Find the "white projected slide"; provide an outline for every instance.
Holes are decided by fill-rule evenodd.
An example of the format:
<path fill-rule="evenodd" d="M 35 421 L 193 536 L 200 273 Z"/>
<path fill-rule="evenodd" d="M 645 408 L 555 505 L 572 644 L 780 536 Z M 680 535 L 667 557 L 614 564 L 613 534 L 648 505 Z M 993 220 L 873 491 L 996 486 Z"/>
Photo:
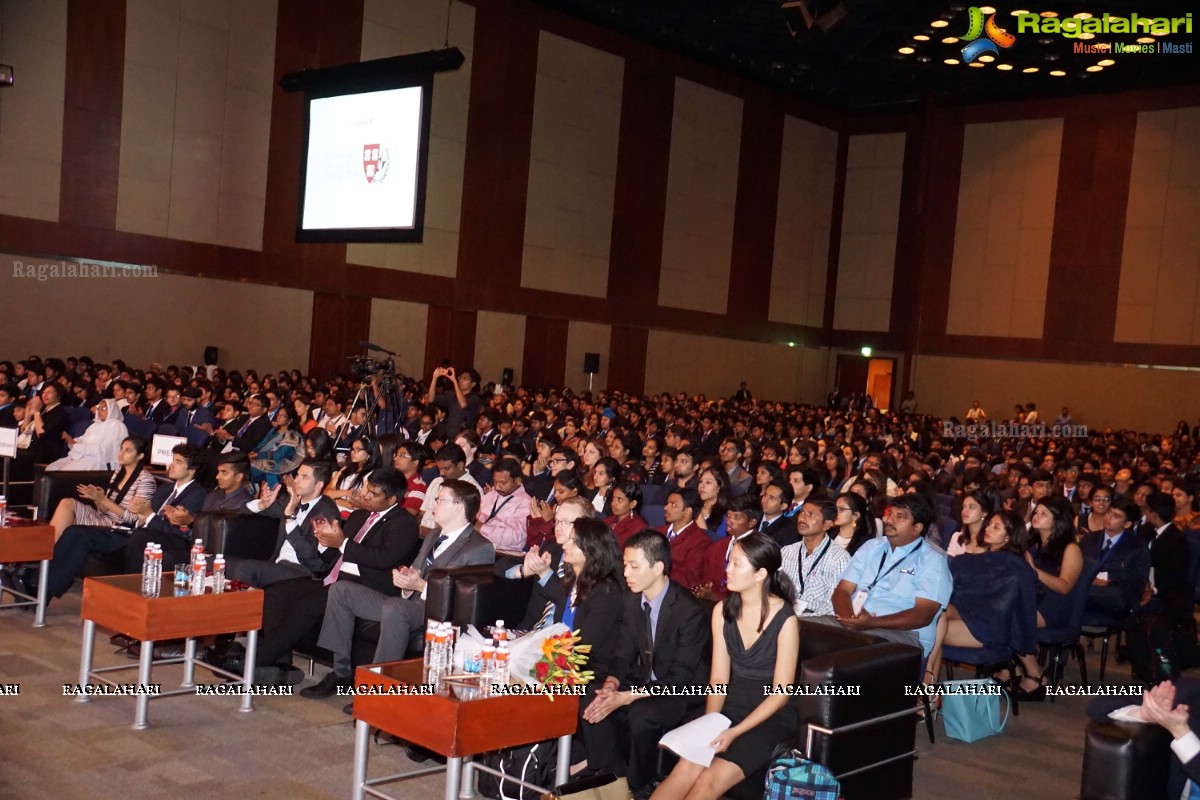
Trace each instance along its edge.
<path fill-rule="evenodd" d="M 422 89 L 418 86 L 311 100 L 305 196 L 301 227 L 306 230 L 414 228 L 422 111 Z"/>

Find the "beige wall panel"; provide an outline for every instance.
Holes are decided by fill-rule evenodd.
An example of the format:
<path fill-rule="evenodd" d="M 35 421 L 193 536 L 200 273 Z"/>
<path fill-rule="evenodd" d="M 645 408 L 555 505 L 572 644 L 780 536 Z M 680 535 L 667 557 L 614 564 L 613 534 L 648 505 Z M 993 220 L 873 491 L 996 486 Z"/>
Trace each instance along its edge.
<path fill-rule="evenodd" d="M 921 411 L 942 416 L 956 415 L 961 419 L 976 398 L 993 419 L 1011 419 L 1015 403 L 1036 403 L 1043 419 L 1052 422 L 1064 405 L 1069 407 L 1076 423 L 1104 427 L 1125 427 L 1145 431 L 1171 431 L 1180 419 L 1195 421 L 1194 391 L 1200 378 L 1196 371 L 1117 365 L 1007 361 L 918 355 L 914 360 L 913 380 Z M 1121 391 L 1114 391 L 1114 387 L 1126 387 Z"/>
<path fill-rule="evenodd" d="M 897 236 L 905 141 L 905 133 L 852 136 L 849 143 L 834 315 L 834 327 L 839 329 L 885 331 L 889 328 L 891 294 Z"/>
<path fill-rule="evenodd" d="M 88 355 L 96 359 L 120 358 L 143 367 L 154 361 L 164 364 L 200 364 L 205 345 L 220 347 L 221 365 L 227 369 L 255 369 L 261 372 L 308 368 L 313 294 L 308 291 L 167 274 L 160 265 L 158 277 L 54 278 L 13 277 L 10 264 L 64 264 L 57 262 L 5 255 L 0 260 L 6 268 L 0 278 L 0 294 L 6 298 L 6 324 L 0 331 L 0 352 L 36 352 L 48 355 Z M 55 325 L 45 326 L 45 309 L 49 303 L 55 307 Z"/>
<path fill-rule="evenodd" d="M 947 330 L 951 334 L 1039 338 L 1043 332 L 1062 134 L 1062 119 L 1053 119 L 967 125 L 965 131 Z"/>
<path fill-rule="evenodd" d="M 647 348 L 645 389 L 647 393 L 686 391 L 690 394 L 703 393 L 711 398 L 732 396 L 742 380 L 746 380 L 756 398 L 792 402 L 824 395 L 822 374 L 828 358 L 828 350 L 701 336 L 665 331 L 650 331 Z"/>
<path fill-rule="evenodd" d="M 521 283 L 525 287 L 602 297 L 606 295 L 623 83 L 623 59 L 544 31 L 540 33 L 524 237 L 526 257 L 523 261 Z"/>
<path fill-rule="evenodd" d="M 837 148 L 837 132 L 785 115 L 770 297 L 769 320 L 818 327 L 823 324 L 824 300 Z"/>
<path fill-rule="evenodd" d="M 450 44 L 463 52 L 467 60 L 458 71 L 435 74 L 432 107 L 424 238 L 422 243 L 388 244 L 348 244 L 347 261 L 351 263 L 450 277 L 456 275 L 457 267 L 468 108 L 474 34 L 474 7 L 457 1 L 450 8 Z M 418 0 L 365 0 L 361 52 L 362 61 L 442 48 L 446 36 L 447 4 Z"/>
<path fill-rule="evenodd" d="M 566 354 L 565 385 L 577 391 L 585 391 L 588 387 L 588 373 L 583 371 L 585 353 L 593 352 L 600 354 L 600 371 L 595 374 L 592 380 L 592 391 L 599 391 L 607 388 L 610 353 L 609 347 L 611 334 L 611 325 L 573 321 L 569 323 Z"/>
<path fill-rule="evenodd" d="M 257 250 L 261 250 L 275 47 L 277 0 L 129 0 L 127 5 L 126 46 L 117 215 L 120 230 Z"/>
<path fill-rule="evenodd" d="M 62 162 L 62 135 L 65 93 L 67 0 L 7 0 L 0 4 L 0 58 L 15 69 L 15 84 L 4 88 L 0 114 L 0 214 L 52 221 L 58 220 Z"/>
<path fill-rule="evenodd" d="M 427 304 L 373 298 L 371 304 L 370 341 L 399 354 L 395 359 L 397 371 L 417 379 L 429 376 L 423 376 L 427 328 L 428 308 Z"/>
<path fill-rule="evenodd" d="M 736 198 L 743 100 L 677 77 L 673 112 L 671 147 L 658 303 L 664 306 L 717 313 L 726 313 Z"/>
<path fill-rule="evenodd" d="M 511 367 L 514 371 L 514 385 L 520 385 L 524 349 L 526 317 L 522 315 L 483 311 L 477 313 L 475 351 L 473 367 L 479 372 L 483 383 L 500 382 L 503 369 Z"/>

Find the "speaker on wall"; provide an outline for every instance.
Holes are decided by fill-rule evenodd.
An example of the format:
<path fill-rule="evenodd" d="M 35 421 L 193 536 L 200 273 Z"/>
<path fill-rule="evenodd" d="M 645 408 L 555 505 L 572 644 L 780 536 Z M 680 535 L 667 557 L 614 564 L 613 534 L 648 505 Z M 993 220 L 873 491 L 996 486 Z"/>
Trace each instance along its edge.
<path fill-rule="evenodd" d="M 501 381 L 502 385 L 512 385 L 514 381 L 514 368 L 503 368 Z"/>
<path fill-rule="evenodd" d="M 219 350 L 217 346 L 205 346 L 203 357 L 204 364 L 207 366 L 217 365 L 219 360 Z"/>
<path fill-rule="evenodd" d="M 600 353 L 585 353 L 583 371 L 590 374 L 594 374 L 600 371 Z"/>

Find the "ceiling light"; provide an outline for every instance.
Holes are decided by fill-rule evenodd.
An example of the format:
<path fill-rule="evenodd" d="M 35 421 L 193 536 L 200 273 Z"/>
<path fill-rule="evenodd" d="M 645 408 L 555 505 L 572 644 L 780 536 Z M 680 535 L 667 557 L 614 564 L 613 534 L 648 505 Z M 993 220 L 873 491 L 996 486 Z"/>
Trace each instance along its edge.
<path fill-rule="evenodd" d="M 983 55 L 978 58 L 978 61 L 985 63 L 990 63 L 995 60 L 994 56 L 988 55 Z"/>
<path fill-rule="evenodd" d="M 967 65 L 972 68 L 981 68 L 985 67 L 985 65 L 977 61 L 970 63 Z"/>
<path fill-rule="evenodd" d="M 949 23 L 945 20 L 936 20 L 931 23 L 932 27 L 936 28 L 940 28 L 947 27 Z"/>
<path fill-rule="evenodd" d="M 950 65 L 956 65 L 960 63 L 957 59 L 949 58 L 944 60 L 944 63 Z"/>
<path fill-rule="evenodd" d="M 1135 42 L 1142 44 L 1149 44 L 1155 42 L 1155 38 L 1151 36 L 1146 36 L 1140 37 Z"/>
<path fill-rule="evenodd" d="M 1115 60 L 1111 59 L 1106 59 L 1098 62 L 1098 66 L 1105 67 L 1111 66 L 1115 64 Z"/>
<path fill-rule="evenodd" d="M 1040 69 L 1037 67 L 1027 67 L 1021 71 L 1026 74 L 1030 74 L 1037 73 Z"/>
<path fill-rule="evenodd" d="M 1091 72 L 1098 72 L 1104 69 L 1102 66 L 1096 65 L 1086 67 L 1086 71 Z"/>
<path fill-rule="evenodd" d="M 1058 77 L 1065 76 L 1067 72 L 1060 70 L 1053 70 L 1048 73 L 1049 75 Z"/>
<path fill-rule="evenodd" d="M 1044 11 L 1040 13 L 1040 17 L 1049 18 L 1054 18 L 1058 17 L 1057 12 L 1051 11 Z"/>
<path fill-rule="evenodd" d="M 1010 13 L 1014 16 L 1026 15 L 1030 13 L 1028 10 L 1022 9 L 1014 10 Z"/>
<path fill-rule="evenodd" d="M 918 61 L 922 63 L 930 63 L 931 59 L 929 55 L 921 55 L 917 57 Z"/>
<path fill-rule="evenodd" d="M 911 47 L 900 47 L 898 52 L 905 55 L 914 53 L 915 49 Z"/>
<path fill-rule="evenodd" d="M 930 36 L 923 34 L 920 34 L 913 36 L 913 40 L 925 42 L 930 40 Z"/>
<path fill-rule="evenodd" d="M 1084 32 L 1079 34 L 1079 38 L 1085 40 L 1090 40 L 1095 38 L 1095 34 L 1091 32 Z"/>
<path fill-rule="evenodd" d="M 941 40 L 943 44 L 955 44 L 960 40 L 956 37 L 946 37 Z"/>
<path fill-rule="evenodd" d="M 1093 16 L 1090 12 L 1080 12 L 1073 15 L 1074 18 L 1079 19 L 1087 19 Z"/>
<path fill-rule="evenodd" d="M 996 13 L 996 8 L 989 6 L 982 6 L 978 9 L 984 14 L 988 14 L 988 15 Z"/>
<path fill-rule="evenodd" d="M 997 65 L 997 69 L 1003 71 L 1009 71 L 1013 69 L 1013 66 L 1010 64 L 1006 64 L 1002 63 Z"/>

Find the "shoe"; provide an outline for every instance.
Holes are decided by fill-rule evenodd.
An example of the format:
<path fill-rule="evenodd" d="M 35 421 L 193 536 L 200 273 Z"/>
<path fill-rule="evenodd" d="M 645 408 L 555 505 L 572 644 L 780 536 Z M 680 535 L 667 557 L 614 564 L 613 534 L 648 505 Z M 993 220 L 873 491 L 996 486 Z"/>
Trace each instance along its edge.
<path fill-rule="evenodd" d="M 154 643 L 153 660 L 161 660 L 181 658 L 185 657 L 185 646 L 182 640 L 168 641 Z M 129 658 L 139 661 L 141 654 L 141 642 L 135 641 L 126 651 Z"/>
<path fill-rule="evenodd" d="M 342 710 L 344 714 L 353 716 L 353 701 L 352 701 L 344 706 Z"/>
<path fill-rule="evenodd" d="M 433 761 L 436 763 L 445 764 L 447 759 L 434 752 L 414 744 L 409 744 L 405 746 L 405 755 L 412 761 L 416 763 L 423 763 L 426 761 Z"/>
<path fill-rule="evenodd" d="M 1047 689 L 1044 683 L 1044 674 L 1036 676 L 1025 676 L 1030 679 L 1038 681 L 1038 688 L 1031 691 L 1020 688 L 1019 681 L 1012 691 L 1019 702 L 1044 702 L 1047 695 Z"/>
<path fill-rule="evenodd" d="M 121 649 L 127 649 L 133 645 L 138 643 L 138 640 L 121 633 L 114 633 L 110 638 L 110 644 Z"/>
<path fill-rule="evenodd" d="M 329 672 L 317 683 L 300 691 L 300 696 L 310 699 L 323 699 L 333 696 L 339 688 L 350 688 L 352 679 L 348 676 L 342 677 L 333 672 Z"/>
<path fill-rule="evenodd" d="M 31 591 L 30 587 L 23 577 L 23 571 L 18 568 L 5 568 L 0 570 L 0 588 L 32 596 L 36 596 L 36 588 Z M 24 602 L 24 598 L 13 596 L 13 602 Z"/>

